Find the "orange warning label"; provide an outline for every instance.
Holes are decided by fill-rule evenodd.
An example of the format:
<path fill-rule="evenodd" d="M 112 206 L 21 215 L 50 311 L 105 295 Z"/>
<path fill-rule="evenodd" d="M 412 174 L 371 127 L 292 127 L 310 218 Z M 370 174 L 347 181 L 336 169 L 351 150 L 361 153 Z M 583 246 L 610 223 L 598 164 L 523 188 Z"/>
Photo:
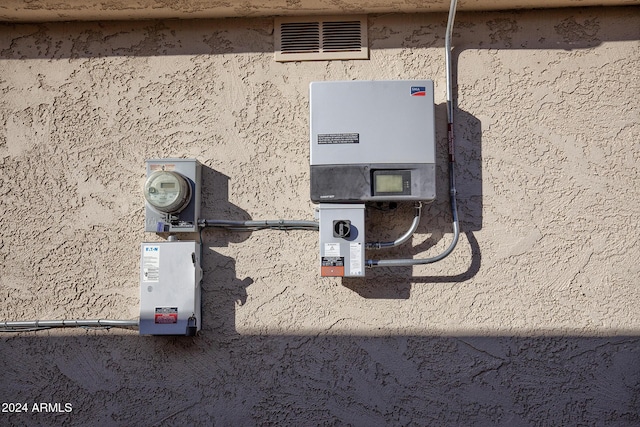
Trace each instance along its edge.
<path fill-rule="evenodd" d="M 324 277 L 343 277 L 344 275 L 344 266 L 321 266 L 321 276 Z"/>

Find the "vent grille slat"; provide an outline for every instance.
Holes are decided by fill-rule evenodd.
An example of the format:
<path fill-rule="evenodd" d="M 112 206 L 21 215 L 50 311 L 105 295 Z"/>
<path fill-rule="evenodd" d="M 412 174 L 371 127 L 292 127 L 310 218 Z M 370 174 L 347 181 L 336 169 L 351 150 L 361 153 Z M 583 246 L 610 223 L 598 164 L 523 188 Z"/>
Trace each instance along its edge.
<path fill-rule="evenodd" d="M 323 28 L 323 50 L 329 52 L 352 51 L 360 51 L 362 44 L 361 39 L 360 22 L 356 21 L 339 21 L 337 22 L 325 22 Z"/>
<path fill-rule="evenodd" d="M 325 60 L 336 59 L 368 59 L 366 17 L 350 17 L 351 19 L 325 17 L 320 19 L 316 18 L 297 18 L 291 17 L 276 19 L 275 28 L 276 49 L 275 56 L 277 61 Z"/>

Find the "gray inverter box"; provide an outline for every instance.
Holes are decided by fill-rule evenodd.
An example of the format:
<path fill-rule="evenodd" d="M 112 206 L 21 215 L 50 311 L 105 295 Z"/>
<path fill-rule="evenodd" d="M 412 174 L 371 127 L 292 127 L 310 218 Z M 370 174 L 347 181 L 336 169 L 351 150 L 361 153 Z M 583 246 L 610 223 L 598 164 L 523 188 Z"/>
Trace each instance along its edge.
<path fill-rule="evenodd" d="M 433 80 L 390 80 L 386 81 L 346 81 L 314 82 L 310 83 L 310 160 L 311 200 L 316 203 L 353 203 L 367 201 L 432 201 L 435 197 L 435 126 Z"/>

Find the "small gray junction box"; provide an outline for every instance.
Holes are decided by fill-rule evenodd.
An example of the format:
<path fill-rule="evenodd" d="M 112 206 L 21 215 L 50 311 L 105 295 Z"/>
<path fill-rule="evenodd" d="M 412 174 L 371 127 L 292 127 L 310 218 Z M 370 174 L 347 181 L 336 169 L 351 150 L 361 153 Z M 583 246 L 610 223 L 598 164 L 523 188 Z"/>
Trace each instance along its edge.
<path fill-rule="evenodd" d="M 310 158 L 311 200 L 316 203 L 351 203 L 367 201 L 429 201 L 435 199 L 435 128 L 433 80 L 399 80 L 395 81 L 348 81 L 316 82 L 310 83 Z"/>
<path fill-rule="evenodd" d="M 318 208 L 320 227 L 320 237 L 321 277 L 364 277 L 365 273 L 365 204 L 320 204 Z"/>

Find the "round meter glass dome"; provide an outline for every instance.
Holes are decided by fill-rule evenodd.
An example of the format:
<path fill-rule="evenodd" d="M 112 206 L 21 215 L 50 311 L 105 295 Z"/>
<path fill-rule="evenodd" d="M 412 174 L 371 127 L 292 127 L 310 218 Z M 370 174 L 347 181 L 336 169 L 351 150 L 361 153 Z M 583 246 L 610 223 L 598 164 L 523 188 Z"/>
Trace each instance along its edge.
<path fill-rule="evenodd" d="M 156 171 L 149 176 L 144 185 L 144 196 L 148 203 L 155 209 L 161 212 L 168 213 L 177 213 L 183 210 L 189 203 L 191 196 L 191 188 L 186 178 L 177 172 L 167 171 Z"/>

